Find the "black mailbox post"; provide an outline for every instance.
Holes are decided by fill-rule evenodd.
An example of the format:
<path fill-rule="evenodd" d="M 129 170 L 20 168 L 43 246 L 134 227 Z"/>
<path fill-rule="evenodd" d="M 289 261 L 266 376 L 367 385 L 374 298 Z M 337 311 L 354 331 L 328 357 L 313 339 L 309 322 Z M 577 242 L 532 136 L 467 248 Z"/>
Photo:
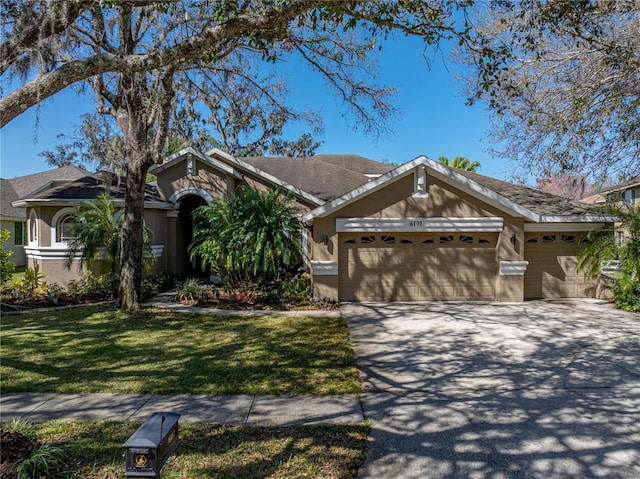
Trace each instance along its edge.
<path fill-rule="evenodd" d="M 136 478 L 159 478 L 162 467 L 178 445 L 178 420 L 181 414 L 169 412 L 157 412 L 141 425 L 138 429 L 127 441 L 123 446 L 125 449 L 126 469 L 125 476 Z"/>

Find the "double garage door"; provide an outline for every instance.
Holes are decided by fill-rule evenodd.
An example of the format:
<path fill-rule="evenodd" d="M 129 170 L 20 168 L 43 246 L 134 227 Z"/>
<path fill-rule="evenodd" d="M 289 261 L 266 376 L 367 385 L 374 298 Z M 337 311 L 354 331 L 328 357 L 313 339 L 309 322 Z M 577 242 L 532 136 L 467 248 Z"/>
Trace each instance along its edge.
<path fill-rule="evenodd" d="M 457 233 L 410 234 L 378 233 L 361 234 L 341 234 L 339 238 L 340 246 L 339 264 L 340 270 L 340 299 L 346 301 L 409 301 L 432 300 L 495 300 L 496 262 L 496 250 L 497 234 Z"/>

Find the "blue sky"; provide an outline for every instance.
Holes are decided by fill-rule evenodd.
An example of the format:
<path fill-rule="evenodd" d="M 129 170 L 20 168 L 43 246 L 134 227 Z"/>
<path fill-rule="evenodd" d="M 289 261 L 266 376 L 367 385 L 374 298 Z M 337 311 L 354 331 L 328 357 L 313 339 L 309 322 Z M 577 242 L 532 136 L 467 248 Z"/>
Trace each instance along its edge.
<path fill-rule="evenodd" d="M 421 39 L 399 38 L 385 42 L 379 57 L 379 76 L 377 82 L 397 88 L 396 106 L 402 114 L 389 125 L 393 133 L 383 138 L 376 139 L 351 129 L 343 107 L 326 87 L 318 75 L 295 67 L 283 66 L 294 104 L 307 105 L 320 111 L 324 119 L 325 132 L 322 145 L 316 153 L 353 153 L 379 161 L 384 160 L 402 164 L 422 154 L 435 159 L 442 155 L 449 157 L 462 156 L 481 163 L 480 173 L 498 178 L 507 179 L 510 172 L 509 164 L 488 155 L 487 132 L 489 128 L 489 117 L 482 105 L 466 106 L 460 83 L 453 76 L 461 68 L 449 61 L 445 65 L 440 56 L 435 56 L 429 71 L 422 54 Z M 7 178 L 28 174 L 50 168 L 38 154 L 42 150 L 53 149 L 58 141 L 57 134 L 70 132 L 80 121 L 80 116 L 92 108 L 91 95 L 81 96 L 69 89 L 45 101 L 39 108 L 33 107 L 3 128 L 0 133 L 0 177 Z"/>

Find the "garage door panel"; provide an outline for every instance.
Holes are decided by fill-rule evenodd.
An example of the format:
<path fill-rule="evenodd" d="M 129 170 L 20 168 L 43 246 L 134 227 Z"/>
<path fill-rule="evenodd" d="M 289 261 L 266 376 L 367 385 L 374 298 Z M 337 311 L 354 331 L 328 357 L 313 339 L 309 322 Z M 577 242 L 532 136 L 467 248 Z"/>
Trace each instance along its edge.
<path fill-rule="evenodd" d="M 525 299 L 575 297 L 590 297 L 594 295 L 594 290 L 590 282 L 586 281 L 583 276 L 576 272 L 577 258 L 579 250 L 580 233 L 526 233 L 525 238 L 525 260 L 529 262 L 525 275 Z"/>
<path fill-rule="evenodd" d="M 495 237 L 489 237 L 492 247 L 488 247 L 486 243 L 460 244 L 460 235 L 429 235 L 433 242 L 421 243 L 422 235 L 405 234 L 403 243 L 397 242 L 392 245 L 382 244 L 380 235 L 350 236 L 355 243 L 341 243 L 340 260 L 340 299 L 345 300 L 365 301 L 372 300 L 394 301 L 483 299 L 492 301 L 495 297 Z M 452 242 L 445 244 L 439 243 L 441 237 L 453 236 Z M 374 240 L 377 244 L 361 244 L 364 237 L 369 242 Z M 465 241 L 473 240 L 473 235 L 465 235 Z"/>

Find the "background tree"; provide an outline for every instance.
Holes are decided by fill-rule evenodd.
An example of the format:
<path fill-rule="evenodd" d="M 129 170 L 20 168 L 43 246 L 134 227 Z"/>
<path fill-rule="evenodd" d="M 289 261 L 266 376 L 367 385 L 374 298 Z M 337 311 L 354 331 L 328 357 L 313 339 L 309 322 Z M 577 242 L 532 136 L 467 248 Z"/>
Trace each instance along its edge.
<path fill-rule="evenodd" d="M 262 279 L 279 279 L 283 273 L 294 269 L 302 263 L 301 244 L 302 226 L 295 216 L 296 210 L 290 205 L 294 203 L 295 198 L 280 188 L 261 193 L 253 189 L 240 187 L 234 197 L 220 197 L 212 206 L 201 206 L 194 211 L 195 224 L 193 241 L 189 248 L 191 259 L 200 259 L 203 269 L 209 267 L 214 271 L 230 278 L 232 282 L 255 281 Z"/>
<path fill-rule="evenodd" d="M 450 160 L 445 156 L 441 156 L 437 159 L 439 163 L 450 167 L 467 171 L 474 172 L 480 167 L 480 163 L 476 161 L 472 161 L 465 157 L 458 156 Z"/>
<path fill-rule="evenodd" d="M 567 173 L 575 175 L 586 174 L 592 180 L 624 180 L 640 174 L 640 27 L 640 4 L 634 1 L 558 0 L 550 2 L 541 0 L 508 0 L 478 3 L 474 16 L 475 27 L 474 34 L 478 47 L 492 53 L 481 63 L 474 51 L 462 52 L 462 57 L 476 66 L 476 75 L 470 79 L 469 88 L 473 98 L 485 101 L 494 113 L 493 141 L 498 147 L 492 153 L 514 160 L 519 172 L 538 178 Z"/>
<path fill-rule="evenodd" d="M 598 190 L 594 184 L 590 183 L 585 174 L 576 175 L 564 172 L 566 173 L 553 173 L 547 178 L 538 179 L 536 185 L 537 189 L 545 192 L 572 199 L 579 200 L 596 193 Z"/>
<path fill-rule="evenodd" d="M 15 88 L 0 99 L 0 126 L 4 125 L 23 111 L 67 87 L 88 88 L 95 94 L 98 114 L 106 115 L 121 134 L 126 175 L 126 196 L 120 257 L 121 275 L 117 304 L 119 308 L 138 309 L 140 305 L 143 194 L 146 174 L 150 166 L 159 161 L 166 146 L 172 113 L 180 98 L 176 88 L 189 75 L 195 85 L 209 82 L 195 78 L 198 73 L 235 76 L 233 67 L 241 55 L 257 63 L 275 63 L 283 59 L 296 57 L 325 78 L 329 86 L 350 111 L 354 122 L 368 132 L 380 131 L 395 112 L 389 102 L 392 90 L 375 84 L 372 60 L 378 41 L 395 32 L 423 37 L 426 45 L 438 45 L 441 40 L 454 38 L 464 43 L 468 38 L 468 24 L 464 21 L 466 10 L 472 2 L 451 0 L 362 2 L 321 0 L 254 0 L 199 2 L 180 1 L 126 0 L 114 2 L 96 2 L 92 0 L 8 0 L 2 4 L 4 25 L 0 54 L 0 74 Z"/>

